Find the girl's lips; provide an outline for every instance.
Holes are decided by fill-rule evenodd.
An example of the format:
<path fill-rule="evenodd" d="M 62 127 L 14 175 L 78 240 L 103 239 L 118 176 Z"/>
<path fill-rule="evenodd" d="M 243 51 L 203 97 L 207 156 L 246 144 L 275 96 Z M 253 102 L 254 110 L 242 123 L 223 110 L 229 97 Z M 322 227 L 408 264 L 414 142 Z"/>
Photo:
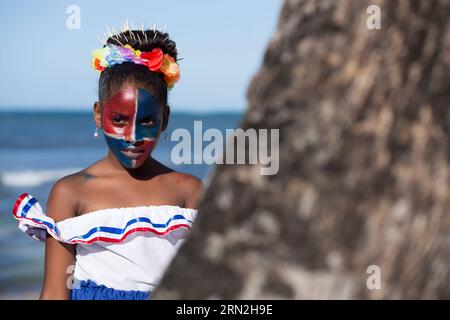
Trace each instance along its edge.
<path fill-rule="evenodd" d="M 144 153 L 144 149 L 124 149 L 120 151 L 122 152 L 121 153 L 130 158 L 136 159 L 137 158 L 141 157 Z"/>

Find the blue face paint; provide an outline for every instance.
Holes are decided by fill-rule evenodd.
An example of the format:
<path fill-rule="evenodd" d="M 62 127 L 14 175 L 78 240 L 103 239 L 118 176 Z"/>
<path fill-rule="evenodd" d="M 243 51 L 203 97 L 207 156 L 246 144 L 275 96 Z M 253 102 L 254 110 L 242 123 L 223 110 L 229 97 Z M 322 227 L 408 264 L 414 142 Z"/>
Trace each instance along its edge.
<path fill-rule="evenodd" d="M 107 143 L 108 147 L 118 160 L 124 167 L 130 168 L 134 168 L 136 167 L 136 163 L 135 159 L 125 155 L 121 150 L 125 150 L 131 146 L 133 146 L 131 144 L 122 139 L 118 139 L 110 137 L 105 134 L 105 139 Z"/>
<path fill-rule="evenodd" d="M 135 140 L 144 140 L 147 138 L 157 139 L 159 136 L 162 124 L 162 108 L 158 106 L 155 97 L 148 91 L 144 89 L 137 89 L 138 95 L 138 104 L 136 116 L 135 135 Z M 149 122 L 149 121 L 151 121 L 151 126 Z"/>

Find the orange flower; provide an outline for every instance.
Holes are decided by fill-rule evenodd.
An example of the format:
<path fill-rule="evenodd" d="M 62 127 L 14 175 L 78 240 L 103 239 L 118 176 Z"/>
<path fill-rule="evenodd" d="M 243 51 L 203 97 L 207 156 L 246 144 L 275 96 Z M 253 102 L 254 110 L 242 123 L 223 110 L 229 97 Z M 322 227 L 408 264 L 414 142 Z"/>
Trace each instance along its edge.
<path fill-rule="evenodd" d="M 106 69 L 104 68 L 106 67 L 101 66 L 100 61 L 98 58 L 96 58 L 91 62 L 93 62 L 92 65 L 93 68 L 101 72 Z"/>
<path fill-rule="evenodd" d="M 165 76 L 165 80 L 169 88 L 173 87 L 173 86 L 180 78 L 180 74 L 179 65 L 175 62 L 174 58 L 167 54 L 164 54 L 161 65 L 160 70 L 164 75 Z"/>

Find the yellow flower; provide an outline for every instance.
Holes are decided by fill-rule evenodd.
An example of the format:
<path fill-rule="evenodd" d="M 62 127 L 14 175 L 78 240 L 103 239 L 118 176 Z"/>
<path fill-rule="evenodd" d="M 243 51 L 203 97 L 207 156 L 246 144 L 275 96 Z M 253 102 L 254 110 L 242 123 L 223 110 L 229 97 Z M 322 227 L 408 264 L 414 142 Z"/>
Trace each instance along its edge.
<path fill-rule="evenodd" d="M 141 51 L 140 50 L 136 50 L 133 48 L 128 44 L 123 47 L 130 49 L 131 49 L 134 55 L 138 57 L 141 55 Z"/>
<path fill-rule="evenodd" d="M 105 60 L 106 56 L 110 53 L 110 49 L 109 47 L 106 47 L 102 48 L 93 50 L 91 54 L 92 55 L 92 59 L 91 64 L 95 69 L 95 60 L 98 59 L 100 66 L 105 67 L 105 68 L 109 66 L 109 63 Z"/>

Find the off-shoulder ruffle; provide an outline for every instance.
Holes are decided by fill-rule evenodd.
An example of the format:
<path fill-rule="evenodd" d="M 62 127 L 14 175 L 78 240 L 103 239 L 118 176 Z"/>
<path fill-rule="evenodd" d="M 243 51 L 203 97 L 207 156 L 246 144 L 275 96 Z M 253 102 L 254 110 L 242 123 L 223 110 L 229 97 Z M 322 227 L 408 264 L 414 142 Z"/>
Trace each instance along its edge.
<path fill-rule="evenodd" d="M 57 222 L 45 215 L 38 201 L 31 195 L 24 193 L 17 200 L 14 206 L 13 215 L 19 222 L 19 228 L 36 240 L 45 241 L 47 233 L 59 241 L 71 244 L 90 244 L 99 241 L 117 243 L 124 241 L 131 234 L 137 232 L 150 232 L 156 235 L 161 236 L 179 228 L 190 229 L 197 215 L 197 210 L 170 205 L 162 205 L 116 208 L 98 210 L 76 217 Z"/>

